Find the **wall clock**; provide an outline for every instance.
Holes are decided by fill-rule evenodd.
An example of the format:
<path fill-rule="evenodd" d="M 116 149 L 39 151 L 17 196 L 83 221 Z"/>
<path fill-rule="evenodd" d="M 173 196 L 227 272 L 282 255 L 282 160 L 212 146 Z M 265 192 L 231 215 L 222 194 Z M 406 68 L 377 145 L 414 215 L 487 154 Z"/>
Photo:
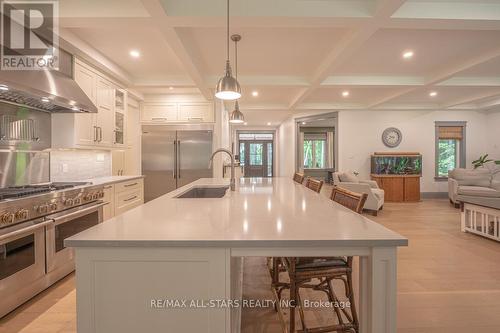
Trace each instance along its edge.
<path fill-rule="evenodd" d="M 402 139 L 402 134 L 400 130 L 396 128 L 392 127 L 385 129 L 382 135 L 382 140 L 385 145 L 390 148 L 394 148 L 398 146 L 401 143 Z"/>

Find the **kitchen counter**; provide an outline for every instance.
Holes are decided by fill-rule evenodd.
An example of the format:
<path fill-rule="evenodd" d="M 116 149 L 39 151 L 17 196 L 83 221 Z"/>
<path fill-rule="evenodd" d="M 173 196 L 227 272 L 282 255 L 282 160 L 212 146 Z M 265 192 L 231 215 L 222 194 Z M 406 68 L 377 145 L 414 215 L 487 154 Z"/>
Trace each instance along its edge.
<path fill-rule="evenodd" d="M 283 246 L 324 245 L 347 246 L 351 245 L 364 246 L 407 246 L 407 240 L 398 234 L 380 225 L 333 202 L 324 196 L 318 194 L 285 178 L 253 179 L 243 177 L 238 184 L 235 193 L 228 190 L 223 198 L 213 199 L 179 199 L 174 197 L 194 187 L 205 186 L 219 187 L 230 183 L 225 179 L 201 179 L 145 204 L 115 218 L 66 240 L 67 246 L 196 246 L 200 247 L 213 246 L 226 246 L 239 247 L 276 244 Z"/>
<path fill-rule="evenodd" d="M 243 258 L 247 256 L 275 257 L 286 256 L 359 256 L 360 294 L 360 324 L 362 332 L 381 333 L 396 333 L 396 276 L 397 246 L 407 246 L 407 239 L 369 219 L 347 209 L 287 178 L 242 178 L 237 183 L 235 193 L 228 190 L 222 198 L 213 199 L 181 198 L 175 197 L 195 187 L 212 187 L 229 186 L 227 179 L 201 179 L 185 186 L 67 239 L 64 245 L 75 248 L 76 254 L 78 332 L 158 332 L 168 327 L 171 332 L 240 332 L 241 308 L 216 307 L 172 308 L 157 307 L 157 300 L 217 300 L 242 299 Z M 122 316 L 132 312 L 135 316 Z"/>
<path fill-rule="evenodd" d="M 125 176 L 113 176 L 101 177 L 84 180 L 81 181 L 85 182 L 89 182 L 93 184 L 91 185 L 101 185 L 117 183 L 121 182 L 135 179 L 144 178 L 144 176 L 142 175 L 129 175 Z"/>

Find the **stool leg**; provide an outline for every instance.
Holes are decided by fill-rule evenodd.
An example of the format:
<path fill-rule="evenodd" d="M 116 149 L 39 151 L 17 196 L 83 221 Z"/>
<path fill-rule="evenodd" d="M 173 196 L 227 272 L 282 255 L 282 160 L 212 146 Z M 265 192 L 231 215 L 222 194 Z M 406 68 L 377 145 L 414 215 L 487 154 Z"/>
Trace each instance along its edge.
<path fill-rule="evenodd" d="M 290 319 L 289 328 L 289 332 L 287 333 L 295 333 L 295 310 L 297 299 L 297 291 L 295 278 L 292 276 L 290 276 L 290 306 L 289 313 L 290 311 L 289 321 Z"/>
<path fill-rule="evenodd" d="M 359 333 L 359 323 L 356 309 L 355 302 L 354 292 L 352 278 L 352 271 L 347 274 L 347 283 L 349 291 L 349 294 L 345 296 L 347 296 L 349 300 L 351 307 L 351 312 L 355 333 Z"/>

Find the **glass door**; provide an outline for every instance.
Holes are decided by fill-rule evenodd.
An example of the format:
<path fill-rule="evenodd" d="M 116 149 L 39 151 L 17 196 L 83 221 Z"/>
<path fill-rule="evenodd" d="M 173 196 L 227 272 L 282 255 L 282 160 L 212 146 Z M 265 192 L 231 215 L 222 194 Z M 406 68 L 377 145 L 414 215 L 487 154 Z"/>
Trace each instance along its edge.
<path fill-rule="evenodd" d="M 273 177 L 273 141 L 244 141 L 240 143 L 240 149 L 241 163 L 244 167 L 244 177 Z"/>

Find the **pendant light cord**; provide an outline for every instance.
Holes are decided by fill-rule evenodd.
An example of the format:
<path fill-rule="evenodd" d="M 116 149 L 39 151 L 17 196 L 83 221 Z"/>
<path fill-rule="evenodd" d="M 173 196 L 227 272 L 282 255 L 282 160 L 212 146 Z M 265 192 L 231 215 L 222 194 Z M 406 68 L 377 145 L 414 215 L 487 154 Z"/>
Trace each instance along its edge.
<path fill-rule="evenodd" d="M 230 19 L 229 17 L 230 13 L 229 4 L 230 0 L 227 0 L 227 59 L 229 62 L 230 53 L 229 49 L 230 41 L 230 33 L 229 29 Z"/>
<path fill-rule="evenodd" d="M 235 41 L 235 77 L 237 81 L 238 75 L 238 49 L 237 47 L 238 41 Z"/>

